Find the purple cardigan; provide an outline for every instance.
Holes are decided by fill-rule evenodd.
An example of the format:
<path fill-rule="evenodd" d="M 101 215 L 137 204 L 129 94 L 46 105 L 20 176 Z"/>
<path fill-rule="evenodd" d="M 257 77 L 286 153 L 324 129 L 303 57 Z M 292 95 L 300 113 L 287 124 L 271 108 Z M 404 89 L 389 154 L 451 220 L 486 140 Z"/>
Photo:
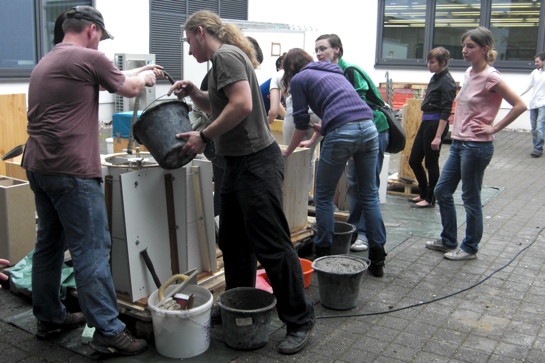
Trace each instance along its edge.
<path fill-rule="evenodd" d="M 290 91 L 293 102 L 293 113 L 295 128 L 301 130 L 308 130 L 309 119 L 308 106 L 322 119 L 321 135 L 325 135 L 331 130 L 350 122 L 368 119 L 373 119 L 373 113 L 371 109 L 360 97 L 350 82 L 345 78 L 341 69 L 338 65 L 330 62 L 311 62 L 292 78 L 290 84 Z"/>

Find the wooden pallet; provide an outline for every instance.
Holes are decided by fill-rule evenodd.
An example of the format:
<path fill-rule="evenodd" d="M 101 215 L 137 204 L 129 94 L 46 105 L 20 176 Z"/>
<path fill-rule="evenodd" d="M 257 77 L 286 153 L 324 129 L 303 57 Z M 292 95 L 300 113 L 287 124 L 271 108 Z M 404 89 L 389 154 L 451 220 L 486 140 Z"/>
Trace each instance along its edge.
<path fill-rule="evenodd" d="M 120 314 L 133 318 L 145 324 L 139 328 L 146 330 L 145 325 L 152 322 L 150 310 L 147 308 L 148 302 L 148 298 L 143 298 L 135 302 L 131 302 L 129 296 L 124 296 L 118 293 L 118 303 Z M 213 294 L 215 300 L 225 289 L 224 269 L 223 258 L 221 251 L 216 247 L 217 263 L 217 272 L 202 272 L 198 274 L 197 279 L 198 285 L 206 288 Z M 296 251 L 312 242 L 314 236 L 314 232 L 310 227 L 314 221 L 314 217 L 309 217 L 309 222 L 306 228 L 291 233 L 291 239 Z M 11 280 L 3 284 L 8 285 L 11 292 L 17 295 L 23 295 L 31 298 L 31 293 L 26 291 L 19 291 Z M 77 299 L 77 290 L 69 288 L 68 293 L 73 298 Z M 69 254 L 65 259 L 65 263 L 70 260 Z M 144 334 L 149 334 L 149 332 L 140 332 L 140 337 Z M 8 271 L 13 267 L 7 267 L 2 270 Z"/>
<path fill-rule="evenodd" d="M 390 194 L 395 195 L 410 196 L 414 196 L 418 195 L 419 191 L 418 185 L 413 181 L 406 178 L 398 178 L 397 172 L 388 178 L 388 189 L 387 193 Z"/>
<path fill-rule="evenodd" d="M 215 301 L 220 294 L 225 290 L 225 282 L 223 258 L 221 250 L 216 249 L 218 271 L 214 272 L 202 272 L 198 274 L 197 279 L 198 285 L 207 288 L 212 294 Z M 141 299 L 135 302 L 131 302 L 127 299 L 123 299 L 123 297 L 118 295 L 118 302 L 121 313 L 145 322 L 151 322 L 151 312 L 147 308 L 148 298 Z M 314 236 L 314 232 L 310 227 L 315 218 L 309 217 L 309 222 L 306 228 L 291 233 L 291 239 L 296 251 L 312 242 Z"/>

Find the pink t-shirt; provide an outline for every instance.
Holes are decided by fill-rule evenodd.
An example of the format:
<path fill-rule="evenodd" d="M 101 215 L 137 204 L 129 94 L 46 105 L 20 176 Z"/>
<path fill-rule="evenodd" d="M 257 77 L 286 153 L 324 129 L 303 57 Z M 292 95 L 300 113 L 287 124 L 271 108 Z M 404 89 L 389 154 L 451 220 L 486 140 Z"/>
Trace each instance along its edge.
<path fill-rule="evenodd" d="M 491 141 L 495 138 L 491 135 L 475 135 L 471 129 L 471 125 L 492 125 L 499 110 L 502 100 L 502 96 L 490 90 L 503 81 L 499 72 L 494 67 L 490 67 L 474 76 L 470 66 L 466 71 L 463 85 L 455 100 L 456 104 L 452 134 L 452 138 L 457 140 L 483 142 Z"/>

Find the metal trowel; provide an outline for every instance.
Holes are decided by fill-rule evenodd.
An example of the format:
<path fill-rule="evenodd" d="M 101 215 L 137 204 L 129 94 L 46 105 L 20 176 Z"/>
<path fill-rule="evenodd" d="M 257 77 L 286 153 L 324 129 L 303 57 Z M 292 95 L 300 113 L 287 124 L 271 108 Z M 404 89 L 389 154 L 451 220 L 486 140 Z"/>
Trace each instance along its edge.
<path fill-rule="evenodd" d="M 1 160 L 6 160 L 14 158 L 22 154 L 23 153 L 25 144 L 22 144 L 15 147 L 2 156 Z"/>

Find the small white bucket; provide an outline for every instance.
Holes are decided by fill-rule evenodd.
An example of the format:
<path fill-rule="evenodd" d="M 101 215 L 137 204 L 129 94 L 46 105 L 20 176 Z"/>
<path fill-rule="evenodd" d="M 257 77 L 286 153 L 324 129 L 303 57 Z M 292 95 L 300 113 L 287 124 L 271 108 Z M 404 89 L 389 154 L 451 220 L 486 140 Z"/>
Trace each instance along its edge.
<path fill-rule="evenodd" d="M 189 285 L 182 292 L 185 294 L 194 294 L 194 307 L 187 310 L 170 311 L 157 308 L 159 304 L 158 297 L 158 291 L 153 292 L 148 299 L 148 305 L 151 311 L 156 350 L 162 355 L 171 358 L 188 358 L 196 356 L 203 353 L 209 348 L 210 342 L 210 321 L 211 309 L 213 302 L 213 297 L 209 290 L 197 285 Z M 174 289 L 178 285 L 173 285 L 166 288 L 165 295 Z"/>

